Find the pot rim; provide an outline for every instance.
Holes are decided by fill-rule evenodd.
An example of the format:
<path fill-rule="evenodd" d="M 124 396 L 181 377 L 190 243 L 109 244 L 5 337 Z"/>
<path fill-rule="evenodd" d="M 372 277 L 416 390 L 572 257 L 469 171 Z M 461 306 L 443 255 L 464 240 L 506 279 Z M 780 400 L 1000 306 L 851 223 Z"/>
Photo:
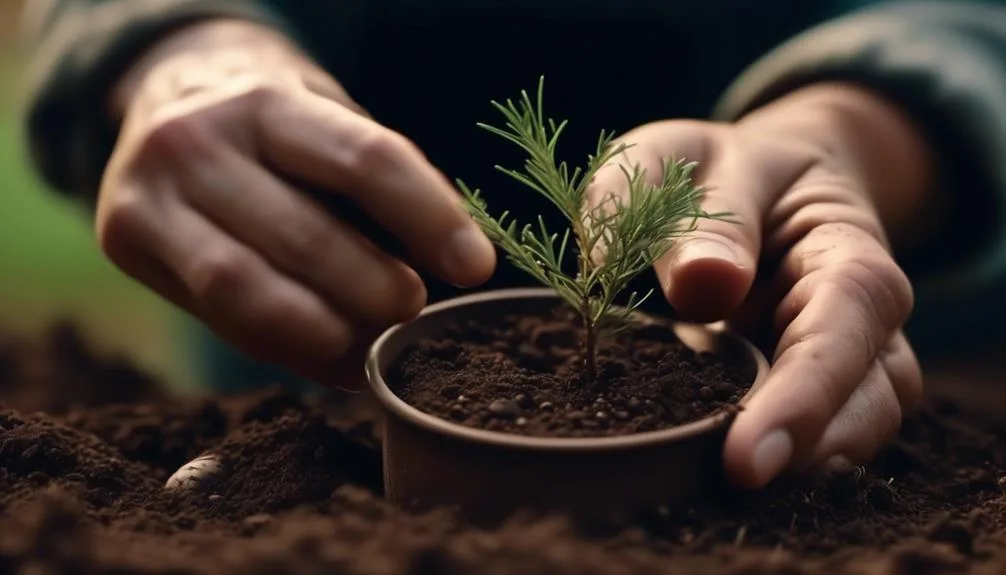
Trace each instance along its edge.
<path fill-rule="evenodd" d="M 387 383 L 380 369 L 380 353 L 385 344 L 409 323 L 448 309 L 499 300 L 541 298 L 545 297 L 560 298 L 552 288 L 504 288 L 460 296 L 429 305 L 412 321 L 391 327 L 375 340 L 368 352 L 365 369 L 370 388 L 381 403 L 397 417 L 424 430 L 466 441 L 507 448 L 541 452 L 592 452 L 641 447 L 680 441 L 715 430 L 724 424 L 728 414 L 722 412 L 671 428 L 616 436 L 594 437 L 554 437 L 524 436 L 469 427 L 427 413 L 411 405 L 396 395 Z M 727 330 L 722 322 L 710 324 L 692 324 L 675 320 L 675 325 L 690 325 L 713 331 L 742 343 L 756 364 L 755 380 L 737 405 L 744 406 L 765 381 L 769 367 L 765 355 L 746 339 Z"/>

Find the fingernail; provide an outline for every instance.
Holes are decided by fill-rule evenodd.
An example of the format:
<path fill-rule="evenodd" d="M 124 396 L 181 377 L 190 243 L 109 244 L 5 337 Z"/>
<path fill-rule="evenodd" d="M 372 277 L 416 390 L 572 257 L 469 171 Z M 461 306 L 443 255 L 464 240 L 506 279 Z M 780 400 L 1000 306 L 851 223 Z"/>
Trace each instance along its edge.
<path fill-rule="evenodd" d="M 446 252 L 443 257 L 443 266 L 450 282 L 460 283 L 459 287 L 471 287 L 465 284 L 475 280 L 468 279 L 485 267 L 486 260 L 492 257 L 493 247 L 490 241 L 479 230 L 466 227 L 455 232 L 449 241 Z"/>
<path fill-rule="evenodd" d="M 834 455 L 827 460 L 824 467 L 827 473 L 840 474 L 850 471 L 853 467 L 850 459 L 843 455 Z"/>
<path fill-rule="evenodd" d="M 785 430 L 780 429 L 771 432 L 764 437 L 757 446 L 754 452 L 754 470 L 759 482 L 764 483 L 768 482 L 781 472 L 789 463 L 793 453 L 794 447 L 791 435 Z"/>
<path fill-rule="evenodd" d="M 679 262 L 700 260 L 701 259 L 718 259 L 730 262 L 736 265 L 741 265 L 740 257 L 734 247 L 725 242 L 711 240 L 702 239 L 686 241 L 681 247 L 678 259 Z"/>

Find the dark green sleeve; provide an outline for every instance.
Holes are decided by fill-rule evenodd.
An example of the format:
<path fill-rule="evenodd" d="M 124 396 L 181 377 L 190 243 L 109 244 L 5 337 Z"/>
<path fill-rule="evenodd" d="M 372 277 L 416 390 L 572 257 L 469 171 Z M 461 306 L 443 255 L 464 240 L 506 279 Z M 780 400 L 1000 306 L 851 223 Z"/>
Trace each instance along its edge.
<path fill-rule="evenodd" d="M 30 29 L 26 28 L 24 41 L 32 56 L 26 80 L 25 128 L 31 159 L 46 182 L 60 192 L 86 200 L 92 199 L 98 188 L 104 166 L 114 143 L 116 128 L 104 113 L 108 89 L 139 53 L 170 31 L 195 20 L 216 17 L 235 17 L 272 25 L 294 34 L 282 11 L 262 0 L 54 0 L 43 14 L 34 15 Z"/>
<path fill-rule="evenodd" d="M 938 160 L 939 186 L 951 224 L 939 241 L 902 262 L 916 284 L 916 314 L 912 321 L 917 346 L 929 353 L 954 350 L 956 344 L 971 345 L 987 336 L 1006 319 L 1006 85 L 1006 7 L 1003 3 L 933 2 L 896 2 L 857 12 L 807 31 L 762 58 L 735 82 L 719 104 L 715 116 L 721 120 L 733 120 L 760 105 L 806 84 L 831 80 L 852 81 L 871 88 L 900 106 L 922 129 Z"/>

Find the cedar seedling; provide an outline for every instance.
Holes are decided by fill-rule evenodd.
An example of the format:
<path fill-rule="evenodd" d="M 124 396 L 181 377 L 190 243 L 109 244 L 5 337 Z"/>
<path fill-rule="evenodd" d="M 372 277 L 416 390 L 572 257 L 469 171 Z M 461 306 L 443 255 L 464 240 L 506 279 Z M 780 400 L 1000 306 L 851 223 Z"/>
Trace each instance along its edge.
<path fill-rule="evenodd" d="M 506 119 L 505 129 L 481 123 L 477 126 L 520 146 L 527 154 L 523 172 L 499 166 L 495 167 L 550 201 L 570 223 L 562 235 L 550 232 L 539 215 L 537 229 L 530 224 L 519 226 L 505 210 L 498 218 L 490 215 L 478 189 L 473 190 L 459 179 L 458 183 L 470 213 L 491 240 L 505 252 L 508 260 L 543 284 L 554 289 L 562 299 L 577 310 L 582 320 L 587 381 L 593 382 L 597 376 L 597 343 L 602 329 L 617 330 L 627 325 L 628 318 L 652 293 L 631 293 L 625 306 L 615 306 L 615 299 L 625 290 L 632 279 L 655 263 L 680 236 L 694 230 L 700 218 L 720 218 L 726 214 L 709 214 L 701 210 L 702 189 L 693 183 L 691 175 L 697 164 L 680 161 L 664 161 L 662 176 L 657 184 L 649 183 L 644 169 L 619 167 L 625 178 L 627 193 L 621 196 L 610 194 L 592 208 L 587 207 L 587 191 L 599 170 L 630 146 L 613 144 L 613 134 L 601 131 L 595 153 L 588 156 L 586 167 L 570 169 L 566 162 L 556 162 L 557 142 L 567 124 L 543 117 L 543 82 L 541 78 L 535 104 L 524 90 L 519 102 L 491 103 Z M 563 267 L 571 235 L 576 247 L 576 274 L 565 274 Z"/>

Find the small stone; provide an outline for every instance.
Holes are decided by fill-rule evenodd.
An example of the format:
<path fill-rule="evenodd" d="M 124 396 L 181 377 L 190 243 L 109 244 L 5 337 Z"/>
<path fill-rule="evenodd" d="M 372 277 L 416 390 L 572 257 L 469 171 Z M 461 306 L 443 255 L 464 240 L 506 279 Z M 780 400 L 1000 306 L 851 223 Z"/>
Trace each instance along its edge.
<path fill-rule="evenodd" d="M 623 410 L 618 410 L 613 413 L 613 414 L 616 419 L 623 420 L 627 420 L 631 417 L 630 416 L 628 412 Z"/>
<path fill-rule="evenodd" d="M 520 408 L 517 403 L 511 400 L 495 400 L 489 405 L 488 410 L 493 414 L 500 417 L 515 418 L 519 416 L 521 412 Z"/>
<path fill-rule="evenodd" d="M 526 425 L 527 423 L 527 419 L 523 417 L 519 417 L 515 420 L 515 424 L 522 427 Z"/>
<path fill-rule="evenodd" d="M 534 402 L 532 398 L 527 394 L 521 394 L 515 395 L 514 400 L 517 403 L 519 407 L 526 409 L 530 409 L 534 407 Z"/>
<path fill-rule="evenodd" d="M 582 411 L 571 411 L 566 416 L 568 420 L 575 421 L 579 421 L 587 418 L 587 414 Z"/>
<path fill-rule="evenodd" d="M 209 502 L 210 501 L 214 501 L 212 502 L 218 501 L 222 499 L 222 496 L 219 494 L 213 494 L 208 497 Z"/>
<path fill-rule="evenodd" d="M 714 398 L 714 392 L 712 388 L 708 386 L 702 386 L 698 391 L 698 395 L 701 399 L 708 400 Z"/>
<path fill-rule="evenodd" d="M 256 527 L 264 525 L 272 521 L 272 516 L 268 514 L 257 514 L 248 517 L 243 520 L 244 524 L 250 527 Z"/>
<path fill-rule="evenodd" d="M 541 410 L 546 411 L 550 411 L 554 410 L 554 405 L 552 402 L 546 401 L 541 403 L 538 407 Z"/>
<path fill-rule="evenodd" d="M 462 394 L 457 396 L 456 401 L 458 403 L 464 403 L 468 400 L 465 395 Z"/>
<path fill-rule="evenodd" d="M 222 467 L 217 455 L 212 453 L 206 453 L 180 467 L 166 482 L 164 488 L 169 490 L 174 489 L 190 489 L 198 487 L 222 471 Z"/>
<path fill-rule="evenodd" d="M 468 412 L 464 408 L 459 405 L 453 405 L 449 411 L 449 416 L 453 419 L 457 421 L 461 421 L 465 420 L 468 416 Z"/>
<path fill-rule="evenodd" d="M 600 411 L 595 414 L 595 418 L 599 420 L 605 420 L 609 419 L 609 414 L 603 411 Z"/>
<path fill-rule="evenodd" d="M 632 409 L 639 409 L 643 403 L 639 399 L 635 397 L 631 397 L 627 403 L 628 407 Z"/>

